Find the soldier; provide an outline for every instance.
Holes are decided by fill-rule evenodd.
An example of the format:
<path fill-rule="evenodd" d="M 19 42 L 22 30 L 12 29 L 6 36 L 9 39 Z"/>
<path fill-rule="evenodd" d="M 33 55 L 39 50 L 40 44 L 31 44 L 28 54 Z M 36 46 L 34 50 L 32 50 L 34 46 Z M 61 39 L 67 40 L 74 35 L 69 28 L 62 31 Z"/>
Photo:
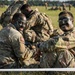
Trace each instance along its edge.
<path fill-rule="evenodd" d="M 51 32 L 53 31 L 53 27 L 51 22 L 46 15 L 43 14 L 36 10 L 32 10 L 29 4 L 25 4 L 20 8 L 22 9 L 20 9 L 22 13 L 26 16 L 27 20 L 26 27 L 24 32 L 25 36 L 24 34 L 25 39 L 28 38 L 26 39 L 32 42 L 36 42 L 39 41 L 37 42 L 48 40 L 50 37 Z"/>
<path fill-rule="evenodd" d="M 69 12 L 71 9 L 72 5 L 70 3 L 69 6 Z"/>
<path fill-rule="evenodd" d="M 66 10 L 66 4 L 64 2 L 62 5 L 62 9 L 65 10 Z"/>
<path fill-rule="evenodd" d="M 0 24 L 1 22 L 2 27 L 6 27 L 6 25 L 10 23 L 12 18 L 15 13 L 20 12 L 19 10 L 22 5 L 25 4 L 26 4 L 27 0 L 14 0 L 12 4 L 7 8 L 5 12 L 3 12 L 0 19 Z"/>
<path fill-rule="evenodd" d="M 24 15 L 20 13 L 16 13 L 13 17 L 12 19 L 12 23 L 8 25 L 8 26 L 3 28 L 0 32 L 0 68 L 6 68 L 4 69 L 9 68 L 18 68 L 25 67 L 25 68 L 31 65 L 37 65 L 35 64 L 39 62 L 36 62 L 34 58 L 33 59 L 33 55 L 34 57 L 36 52 L 33 50 L 31 50 L 25 46 L 25 42 L 23 37 L 21 33 L 19 31 L 23 30 L 24 26 L 25 28 L 26 19 Z"/>
<path fill-rule="evenodd" d="M 48 9 L 48 3 L 46 1 L 45 6 L 45 8 Z"/>
<path fill-rule="evenodd" d="M 73 15 L 72 14 L 72 13 L 66 11 L 60 12 L 59 17 L 58 21 L 59 19 L 59 26 L 62 31 L 63 31 L 65 32 L 61 35 L 55 36 L 52 38 L 46 41 L 39 44 L 38 43 L 38 47 L 42 53 L 42 57 L 40 59 L 40 66 L 44 68 L 44 67 L 47 68 L 51 68 L 49 67 L 54 68 L 68 68 L 66 67 L 73 68 L 74 67 L 75 69 L 75 60 L 74 59 L 75 53 L 74 48 L 75 50 L 75 30 L 73 25 L 74 19 Z"/>

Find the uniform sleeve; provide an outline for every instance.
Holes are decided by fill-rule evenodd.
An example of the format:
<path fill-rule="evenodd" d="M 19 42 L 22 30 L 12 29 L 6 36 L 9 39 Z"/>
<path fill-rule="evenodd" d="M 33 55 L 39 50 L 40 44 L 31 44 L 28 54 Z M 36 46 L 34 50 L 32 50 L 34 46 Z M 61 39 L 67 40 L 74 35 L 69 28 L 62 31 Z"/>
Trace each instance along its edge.
<path fill-rule="evenodd" d="M 25 46 L 25 42 L 23 36 L 20 34 L 16 34 L 16 32 L 14 36 L 12 36 L 12 42 L 11 42 L 13 50 L 15 55 L 21 63 L 24 63 L 24 59 L 25 60 L 29 58 L 32 57 L 33 53 L 34 53 L 33 50 L 31 50 Z"/>
<path fill-rule="evenodd" d="M 65 41 L 61 38 L 52 38 L 40 44 L 39 47 L 41 51 L 51 51 L 60 50 L 58 51 L 62 50 L 67 49 L 67 42 Z"/>
<path fill-rule="evenodd" d="M 34 26 L 35 26 L 38 18 L 37 16 L 39 15 L 36 14 L 34 14 L 30 16 L 31 17 L 27 19 L 29 20 L 27 20 L 25 30 L 28 29 L 29 29 Z"/>

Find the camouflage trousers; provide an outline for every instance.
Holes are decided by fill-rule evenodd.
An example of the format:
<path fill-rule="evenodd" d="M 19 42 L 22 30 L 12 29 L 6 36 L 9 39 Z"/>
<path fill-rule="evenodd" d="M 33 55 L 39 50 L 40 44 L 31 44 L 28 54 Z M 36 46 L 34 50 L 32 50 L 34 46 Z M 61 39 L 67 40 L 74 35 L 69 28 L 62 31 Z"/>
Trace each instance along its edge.
<path fill-rule="evenodd" d="M 43 54 L 41 58 L 40 59 L 40 67 L 45 68 L 75 68 L 75 60 L 74 56 L 70 51 L 66 50 L 62 51 L 56 52 L 49 52 L 45 53 L 47 52 L 43 53 L 41 54 Z"/>

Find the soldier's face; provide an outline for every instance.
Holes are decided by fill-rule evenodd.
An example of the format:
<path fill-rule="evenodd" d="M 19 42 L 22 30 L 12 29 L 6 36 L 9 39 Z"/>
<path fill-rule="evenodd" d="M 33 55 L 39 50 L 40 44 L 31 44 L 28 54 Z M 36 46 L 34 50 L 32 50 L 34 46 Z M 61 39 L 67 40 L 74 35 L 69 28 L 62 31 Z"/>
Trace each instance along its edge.
<path fill-rule="evenodd" d="M 17 22 L 16 20 L 15 22 L 15 26 L 18 31 L 23 31 L 23 30 L 25 27 L 26 22 L 26 18 L 20 19 L 18 18 Z"/>
<path fill-rule="evenodd" d="M 30 9 L 28 8 L 25 9 L 21 11 L 26 17 L 29 15 L 30 12 Z"/>
<path fill-rule="evenodd" d="M 64 15 L 63 17 L 63 15 L 59 17 L 59 25 L 60 29 L 64 31 L 64 32 L 69 31 L 73 29 L 73 24 L 72 17 L 70 16 L 66 16 Z"/>

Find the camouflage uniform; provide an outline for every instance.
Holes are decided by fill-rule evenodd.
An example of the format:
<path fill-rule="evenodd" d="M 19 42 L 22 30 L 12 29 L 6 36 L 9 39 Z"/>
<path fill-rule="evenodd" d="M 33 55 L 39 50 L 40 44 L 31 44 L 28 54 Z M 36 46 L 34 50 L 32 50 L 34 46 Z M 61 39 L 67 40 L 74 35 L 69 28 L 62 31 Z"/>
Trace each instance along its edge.
<path fill-rule="evenodd" d="M 40 65 L 41 67 L 50 68 L 50 67 L 53 68 L 51 67 L 56 68 L 61 68 L 65 67 L 63 68 L 70 67 L 68 68 L 73 67 L 75 67 L 75 62 L 74 58 L 75 52 L 74 50 L 75 46 L 75 28 L 73 31 L 66 33 L 64 33 L 64 34 L 60 36 L 56 36 L 52 38 L 51 39 L 46 41 L 42 43 L 40 43 L 39 47 L 42 53 L 42 55 L 40 59 Z"/>
<path fill-rule="evenodd" d="M 25 31 L 24 31 L 24 37 L 25 37 L 25 40 L 27 38 L 27 40 L 30 40 L 29 38 L 27 38 L 29 36 L 30 37 L 30 36 L 34 36 L 35 40 L 34 40 L 36 42 L 37 41 L 39 42 L 39 41 L 45 41 L 45 40 L 48 40 L 50 38 L 50 36 L 53 30 L 53 26 L 52 26 L 51 20 L 48 19 L 48 17 L 45 14 L 40 13 L 39 11 L 36 10 L 31 12 L 31 14 L 29 15 L 29 18 L 27 19 L 27 25 L 26 24 Z M 33 37 L 31 37 L 32 39 Z M 32 42 L 33 40 L 31 40 Z M 34 33 L 32 34 L 32 33 Z M 29 32 L 30 31 L 30 32 Z M 28 32 L 29 32 L 29 33 Z M 30 34 L 30 35 L 29 34 Z"/>
<path fill-rule="evenodd" d="M 33 54 L 35 54 L 35 51 L 33 50 L 29 50 L 29 48 L 28 48 L 23 44 L 25 43 L 23 37 L 20 33 L 21 32 L 19 32 L 16 30 L 15 30 L 13 25 L 11 23 L 10 25 L 4 28 L 0 31 L 0 68 L 14 68 L 23 67 L 21 66 L 26 67 L 27 65 L 27 67 L 31 65 L 31 64 L 34 65 L 32 64 L 36 65 L 34 64 L 39 63 L 35 61 L 33 57 Z"/>

